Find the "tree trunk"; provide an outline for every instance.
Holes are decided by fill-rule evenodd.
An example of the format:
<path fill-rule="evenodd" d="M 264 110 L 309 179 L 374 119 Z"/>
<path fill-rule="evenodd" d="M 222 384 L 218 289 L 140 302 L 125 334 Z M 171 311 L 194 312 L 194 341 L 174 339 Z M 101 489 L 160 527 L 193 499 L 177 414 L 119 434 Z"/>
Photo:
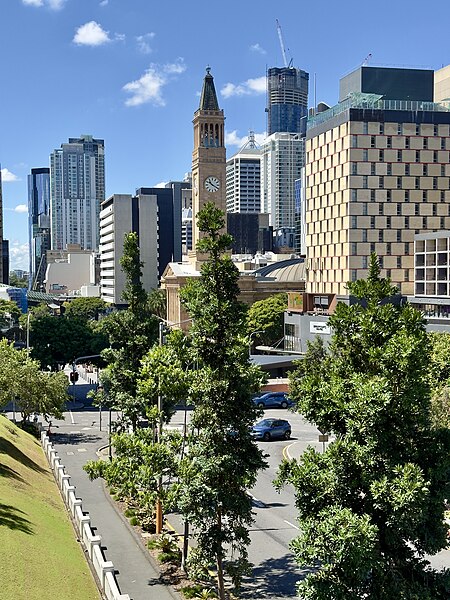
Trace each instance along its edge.
<path fill-rule="evenodd" d="M 224 578 L 223 567 L 222 544 L 217 548 L 216 557 L 217 578 L 218 596 L 219 600 L 225 600 L 225 595 Z M 221 520 L 221 510 L 219 509 L 217 513 L 217 519 L 218 527 L 219 533 L 222 529 Z"/>

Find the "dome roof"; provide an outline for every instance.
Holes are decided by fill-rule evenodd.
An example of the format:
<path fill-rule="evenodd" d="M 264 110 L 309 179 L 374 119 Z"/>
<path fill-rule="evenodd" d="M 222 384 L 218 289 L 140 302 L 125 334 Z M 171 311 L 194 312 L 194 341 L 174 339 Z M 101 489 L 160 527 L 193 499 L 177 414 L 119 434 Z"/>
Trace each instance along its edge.
<path fill-rule="evenodd" d="M 296 282 L 305 281 L 305 263 L 303 258 L 296 258 L 272 263 L 268 265 L 255 270 L 255 276 L 259 278 L 266 277 L 282 282 Z"/>

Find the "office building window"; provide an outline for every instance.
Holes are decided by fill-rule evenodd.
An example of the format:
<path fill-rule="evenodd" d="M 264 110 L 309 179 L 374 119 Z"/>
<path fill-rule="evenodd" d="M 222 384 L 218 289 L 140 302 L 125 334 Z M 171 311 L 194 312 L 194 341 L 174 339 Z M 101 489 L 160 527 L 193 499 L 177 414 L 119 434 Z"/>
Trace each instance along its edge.
<path fill-rule="evenodd" d="M 357 281 L 357 271 L 356 269 L 352 269 L 351 272 L 351 280 L 352 282 Z"/>
<path fill-rule="evenodd" d="M 422 228 L 425 229 L 427 228 L 427 219 L 428 218 L 424 217 L 422 219 Z"/>
<path fill-rule="evenodd" d="M 354 242 L 352 242 L 351 245 L 351 255 L 357 255 L 357 244 Z"/>
<path fill-rule="evenodd" d="M 443 190 L 441 190 L 440 195 L 440 203 L 445 202 L 445 191 Z"/>
<path fill-rule="evenodd" d="M 396 212 L 397 216 L 400 216 L 402 214 L 401 205 L 400 203 L 397 203 L 396 208 Z"/>
<path fill-rule="evenodd" d="M 364 204 L 363 202 L 362 208 L 362 212 L 363 216 L 367 216 L 368 214 L 368 206 L 366 202 Z"/>
<path fill-rule="evenodd" d="M 428 199 L 427 190 L 423 190 L 422 193 L 422 200 L 423 202 L 427 202 Z"/>
<path fill-rule="evenodd" d="M 383 256 L 380 256 L 379 259 L 379 264 L 380 268 L 383 268 Z"/>
<path fill-rule="evenodd" d="M 358 146 L 358 137 L 356 135 L 352 135 L 352 148 L 357 148 Z"/>
<path fill-rule="evenodd" d="M 445 165 L 442 164 L 441 167 L 441 176 L 444 177 L 446 175 L 445 170 Z"/>
<path fill-rule="evenodd" d="M 380 135 L 383 135 L 384 133 L 384 123 L 381 123 L 380 121 L 379 126 L 379 131 Z"/>
<path fill-rule="evenodd" d="M 379 153 L 379 162 L 384 162 L 384 150 L 380 150 Z"/>
<path fill-rule="evenodd" d="M 410 164 L 408 163 L 406 164 L 405 165 L 405 175 L 408 176 L 410 175 Z"/>
<path fill-rule="evenodd" d="M 433 216 L 437 216 L 437 206 L 438 205 L 434 204 L 432 206 L 432 214 Z"/>
<path fill-rule="evenodd" d="M 386 198 L 387 202 L 391 202 L 392 198 L 392 192 L 391 190 L 387 190 L 386 194 Z"/>
<path fill-rule="evenodd" d="M 409 282 L 409 271 L 410 270 L 406 269 L 404 271 L 404 280 L 405 282 Z"/>
<path fill-rule="evenodd" d="M 357 229 L 357 216 L 353 215 L 351 218 L 351 227 L 355 229 L 356 227 Z"/>
<path fill-rule="evenodd" d="M 402 187 L 402 179 L 401 177 L 397 177 L 397 189 L 401 189 Z"/>
<path fill-rule="evenodd" d="M 383 235 L 383 231 L 381 228 L 379 231 L 379 240 L 378 240 L 380 243 L 383 242 L 384 237 Z"/>
<path fill-rule="evenodd" d="M 391 255 L 391 244 L 389 241 L 386 245 L 386 253 L 387 255 Z"/>
<path fill-rule="evenodd" d="M 379 178 L 379 188 L 382 189 L 384 188 L 384 178 L 385 177 L 381 176 Z"/>
<path fill-rule="evenodd" d="M 445 138 L 441 138 L 441 150 L 445 150 L 446 148 L 446 140 Z"/>
<path fill-rule="evenodd" d="M 427 176 L 428 174 L 428 166 L 427 164 L 423 164 L 423 176 Z"/>
<path fill-rule="evenodd" d="M 375 163 L 371 163 L 371 176 L 376 175 L 376 172 Z"/>
<path fill-rule="evenodd" d="M 375 202 L 375 191 L 373 188 L 370 192 L 370 200 L 371 202 Z"/>
<path fill-rule="evenodd" d="M 438 189 L 438 179 L 437 177 L 433 177 L 433 188 L 434 190 Z"/>
<path fill-rule="evenodd" d="M 405 255 L 409 255 L 410 253 L 410 243 L 408 242 L 406 243 L 405 244 Z"/>
<path fill-rule="evenodd" d="M 365 122 L 363 124 L 363 134 L 367 135 L 368 133 L 368 124 L 369 123 Z"/>
<path fill-rule="evenodd" d="M 368 258 L 367 256 L 363 256 L 362 259 L 362 267 L 363 269 L 367 269 L 368 267 Z"/>
<path fill-rule="evenodd" d="M 439 152 L 435 151 L 433 153 L 433 162 L 436 163 L 438 162 L 438 153 Z"/>
<path fill-rule="evenodd" d="M 357 175 L 357 164 L 358 163 L 354 162 L 352 164 L 352 175 Z"/>
<path fill-rule="evenodd" d="M 405 190 L 405 194 L 404 199 L 405 202 L 409 202 L 410 200 L 410 194 L 409 190 Z"/>
<path fill-rule="evenodd" d="M 416 190 L 420 189 L 420 179 L 421 178 L 417 177 L 415 179 L 415 188 Z"/>
<path fill-rule="evenodd" d="M 356 202 L 357 200 L 357 191 L 356 189 L 352 189 L 351 192 L 351 200 L 352 202 Z"/>
<path fill-rule="evenodd" d="M 391 218 L 389 215 L 386 219 L 386 228 L 389 229 L 391 228 Z"/>
<path fill-rule="evenodd" d="M 433 130 L 433 135 L 436 136 L 438 135 L 438 126 L 436 125 L 434 125 Z"/>
<path fill-rule="evenodd" d="M 383 215 L 384 213 L 384 207 L 383 203 L 379 203 L 379 215 Z"/>
<path fill-rule="evenodd" d="M 397 230 L 396 236 L 396 240 L 397 242 L 401 242 L 401 230 Z"/>
<path fill-rule="evenodd" d="M 446 218 L 442 217 L 440 219 L 440 229 L 445 229 L 445 219 Z"/>
<path fill-rule="evenodd" d="M 385 173 L 389 176 L 392 175 L 392 165 L 393 164 L 389 163 L 387 165 L 387 173 Z"/>
<path fill-rule="evenodd" d="M 415 156 L 415 161 L 416 163 L 420 162 L 420 151 L 416 151 Z"/>
<path fill-rule="evenodd" d="M 407 216 L 405 216 L 405 229 L 409 229 L 409 217 Z"/>
<path fill-rule="evenodd" d="M 392 137 L 390 136 L 388 136 L 386 140 L 387 149 L 388 148 L 392 148 Z"/>
<path fill-rule="evenodd" d="M 373 229 L 375 228 L 375 216 L 371 216 L 370 219 L 370 228 Z"/>
<path fill-rule="evenodd" d="M 386 272 L 386 277 L 390 279 L 391 277 L 391 269 L 387 269 Z"/>
<path fill-rule="evenodd" d="M 370 252 L 373 253 L 375 252 L 375 243 L 371 243 L 370 246 Z"/>
<path fill-rule="evenodd" d="M 428 139 L 429 138 L 425 137 L 423 139 L 423 149 L 428 149 Z"/>
<path fill-rule="evenodd" d="M 375 148 L 375 136 L 371 136 L 370 141 L 370 146 L 371 148 Z"/>
<path fill-rule="evenodd" d="M 397 268 L 400 269 L 402 265 L 401 264 L 401 256 L 397 256 Z"/>
<path fill-rule="evenodd" d="M 420 125 L 416 124 L 416 135 L 420 135 Z"/>
<path fill-rule="evenodd" d="M 363 179 L 362 186 L 363 184 L 363 189 L 367 189 L 368 187 L 368 177 L 369 176 L 365 175 L 364 174 Z"/>
<path fill-rule="evenodd" d="M 415 205 L 415 214 L 416 216 L 420 215 L 420 208 L 419 204 L 415 204 L 414 207 Z"/>
<path fill-rule="evenodd" d="M 397 132 L 398 135 L 402 135 L 403 133 L 403 125 L 402 123 L 398 123 Z"/>
<path fill-rule="evenodd" d="M 410 139 L 411 138 L 407 137 L 405 139 L 405 149 L 409 149 L 410 147 Z"/>
<path fill-rule="evenodd" d="M 369 150 L 365 149 L 363 151 L 363 160 L 364 162 L 368 162 L 368 151 Z"/>
<path fill-rule="evenodd" d="M 362 232 L 362 241 L 363 243 L 367 243 L 367 229 L 363 229 Z"/>
<path fill-rule="evenodd" d="M 403 151 L 399 150 L 397 152 L 397 162 L 402 162 L 402 152 Z"/>

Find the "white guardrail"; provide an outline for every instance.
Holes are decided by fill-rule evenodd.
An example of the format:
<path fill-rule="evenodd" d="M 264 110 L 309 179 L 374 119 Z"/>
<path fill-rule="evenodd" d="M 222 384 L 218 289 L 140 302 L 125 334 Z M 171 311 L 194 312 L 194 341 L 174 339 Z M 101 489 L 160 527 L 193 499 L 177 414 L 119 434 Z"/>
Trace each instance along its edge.
<path fill-rule="evenodd" d="M 82 507 L 82 499 L 76 498 L 75 487 L 70 482 L 70 477 L 66 472 L 61 460 L 45 432 L 41 432 L 41 441 L 42 445 L 66 506 L 71 516 L 80 539 L 85 547 L 87 555 L 107 600 L 130 600 L 130 595 L 120 593 L 114 574 L 114 566 L 112 562 L 105 559 L 101 546 L 101 536 L 93 533 L 89 514 L 84 514 Z"/>

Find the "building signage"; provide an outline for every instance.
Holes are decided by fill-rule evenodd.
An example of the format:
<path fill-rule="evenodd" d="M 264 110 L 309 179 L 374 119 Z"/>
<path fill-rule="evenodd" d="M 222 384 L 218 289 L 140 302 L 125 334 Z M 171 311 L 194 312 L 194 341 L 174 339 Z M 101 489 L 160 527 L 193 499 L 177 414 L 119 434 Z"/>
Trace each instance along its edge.
<path fill-rule="evenodd" d="M 315 322 L 311 321 L 310 324 L 310 333 L 316 334 L 329 335 L 331 334 L 331 329 L 327 322 Z"/>

